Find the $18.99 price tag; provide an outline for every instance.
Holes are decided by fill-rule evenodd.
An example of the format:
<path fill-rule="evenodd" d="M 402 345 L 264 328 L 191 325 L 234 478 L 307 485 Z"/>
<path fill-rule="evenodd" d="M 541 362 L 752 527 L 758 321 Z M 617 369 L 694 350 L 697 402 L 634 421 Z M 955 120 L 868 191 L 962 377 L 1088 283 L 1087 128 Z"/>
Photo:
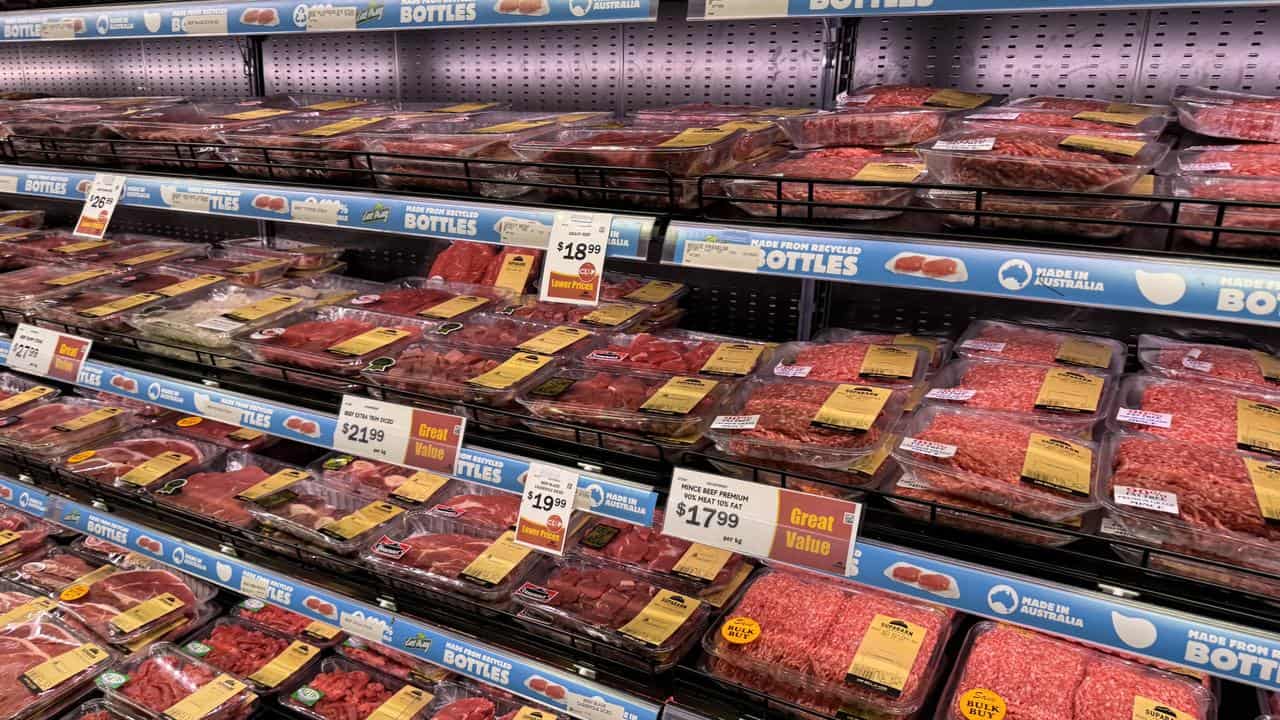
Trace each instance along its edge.
<path fill-rule="evenodd" d="M 526 475 L 515 535 L 515 542 L 540 550 L 561 555 L 570 530 L 570 518 L 574 509 L 579 475 L 577 471 L 536 462 L 532 462 Z"/>
<path fill-rule="evenodd" d="M 548 244 L 541 283 L 540 300 L 597 306 L 601 289 L 603 269 L 612 219 L 611 215 L 603 213 L 563 212 L 557 212 Z"/>
<path fill-rule="evenodd" d="M 456 461 L 465 431 L 465 418 L 346 394 L 340 408 L 333 444 L 333 449 L 360 457 L 447 474 L 454 474 Z"/>
<path fill-rule="evenodd" d="M 93 239 L 102 239 L 119 201 L 125 185 L 126 177 L 122 175 L 96 174 L 86 195 L 85 203 L 73 232 L 75 236 Z"/>
<path fill-rule="evenodd" d="M 17 326 L 5 363 L 12 369 L 37 375 L 50 377 L 72 383 L 76 382 L 81 367 L 87 358 L 92 344 L 91 340 L 24 323 Z"/>

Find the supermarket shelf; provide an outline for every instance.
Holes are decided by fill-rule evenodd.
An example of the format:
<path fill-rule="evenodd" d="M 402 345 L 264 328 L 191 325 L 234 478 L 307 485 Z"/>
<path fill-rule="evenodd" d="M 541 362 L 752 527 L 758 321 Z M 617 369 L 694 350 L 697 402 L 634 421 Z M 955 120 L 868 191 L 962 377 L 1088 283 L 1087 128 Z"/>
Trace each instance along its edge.
<path fill-rule="evenodd" d="M 108 5 L 0 13 L 4 42 L 92 40 L 128 38 L 199 37 L 235 35 L 267 35 L 318 32 L 380 31 L 440 28 L 638 22 L 652 22 L 656 16 L 658 0 L 577 0 L 562 4 L 543 0 L 531 6 L 524 3 L 508 12 L 497 2 L 430 3 L 419 0 L 393 0 L 383 3 L 315 3 L 292 0 L 247 0 L 239 2 L 181 2 Z"/>
<path fill-rule="evenodd" d="M 1027 12 L 1150 9 L 1223 6 L 1228 7 L 1273 5 L 1269 0 L 1230 2 L 1226 0 L 1096 0 L 1034 0 L 1027 2 L 1012 0 L 690 0 L 688 20 L 698 21 L 831 17 L 858 17 L 986 13 L 1022 13 Z"/>
<path fill-rule="evenodd" d="M 222 181 L 130 173 L 120 202 L 123 206 L 200 213 L 251 220 L 291 222 L 435 238 L 456 239 L 545 248 L 557 211 L 535 207 L 413 197 L 378 191 L 356 192 L 293 187 L 237 181 Z M 0 192 L 43 198 L 82 200 L 96 173 L 90 171 L 0 164 Z M 614 214 L 607 253 L 616 258 L 645 259 L 656 220 L 648 216 Z"/>
<path fill-rule="evenodd" d="M 663 248 L 664 264 L 787 277 L 961 293 L 1274 326 L 1280 316 L 1280 267 L 1188 257 L 1130 253 L 1120 255 L 1089 251 L 1059 250 L 1016 245 L 918 240 L 859 232 L 817 231 L 702 222 L 674 221 L 668 226 Z M 947 274 L 934 276 L 894 269 L 904 255 L 939 260 Z"/>

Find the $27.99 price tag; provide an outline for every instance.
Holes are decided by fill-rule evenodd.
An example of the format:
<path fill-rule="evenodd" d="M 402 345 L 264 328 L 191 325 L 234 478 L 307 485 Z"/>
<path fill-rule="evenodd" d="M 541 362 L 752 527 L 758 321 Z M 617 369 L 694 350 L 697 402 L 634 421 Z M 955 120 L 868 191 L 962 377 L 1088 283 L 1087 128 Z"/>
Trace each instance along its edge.
<path fill-rule="evenodd" d="M 466 418 L 345 394 L 340 409 L 332 449 L 362 457 L 447 474 L 454 474 L 456 462 L 465 431 Z"/>
<path fill-rule="evenodd" d="M 20 371 L 75 383 L 81 367 L 87 358 L 92 344 L 91 340 L 24 323 L 19 325 L 14 334 L 6 361 L 8 367 Z"/>
<path fill-rule="evenodd" d="M 579 476 L 577 471 L 536 462 L 532 462 L 526 475 L 515 535 L 515 542 L 540 550 L 561 555 L 570 530 L 570 518 L 574 509 Z"/>
<path fill-rule="evenodd" d="M 75 236 L 98 240 L 104 237 L 107 227 L 114 213 L 126 183 L 126 177 L 122 175 L 96 174 L 86 195 L 85 203 L 73 232 Z"/>
<path fill-rule="evenodd" d="M 540 300 L 597 306 L 603 280 L 602 275 L 613 215 L 602 213 L 565 212 L 557 212 L 548 244 L 541 283 Z"/>

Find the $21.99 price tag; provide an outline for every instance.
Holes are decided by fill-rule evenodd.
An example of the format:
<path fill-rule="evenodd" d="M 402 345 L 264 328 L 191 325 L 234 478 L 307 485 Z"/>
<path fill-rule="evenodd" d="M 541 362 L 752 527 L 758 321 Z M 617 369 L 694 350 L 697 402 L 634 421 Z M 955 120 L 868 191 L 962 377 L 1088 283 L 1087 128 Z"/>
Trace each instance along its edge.
<path fill-rule="evenodd" d="M 80 369 L 87 358 L 92 344 L 91 340 L 24 323 L 17 326 L 6 360 L 8 367 L 20 371 L 73 383 L 77 380 Z"/>
<path fill-rule="evenodd" d="M 346 394 L 341 405 L 333 441 L 333 449 L 360 457 L 446 474 L 454 474 L 456 462 L 465 431 L 465 418 Z"/>
<path fill-rule="evenodd" d="M 126 183 L 126 177 L 122 175 L 96 174 L 86 195 L 85 203 L 73 232 L 75 236 L 98 240 L 104 237 L 107 227 L 114 213 Z"/>
<path fill-rule="evenodd" d="M 593 306 L 598 304 L 603 278 L 603 269 L 613 215 L 602 213 L 563 212 L 557 212 L 548 244 L 541 283 L 540 300 Z"/>
<path fill-rule="evenodd" d="M 515 542 L 540 550 L 561 555 L 570 530 L 570 518 L 574 509 L 579 476 L 576 470 L 533 462 L 527 471 L 515 535 Z"/>

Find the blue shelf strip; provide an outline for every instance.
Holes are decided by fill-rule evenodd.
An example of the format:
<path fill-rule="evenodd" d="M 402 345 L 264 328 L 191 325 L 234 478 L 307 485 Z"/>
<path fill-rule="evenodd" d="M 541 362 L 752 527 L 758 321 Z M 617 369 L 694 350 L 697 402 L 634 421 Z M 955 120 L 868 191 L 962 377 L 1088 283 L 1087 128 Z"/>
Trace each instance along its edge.
<path fill-rule="evenodd" d="M 913 242 L 898 238 L 777 230 L 676 221 L 669 226 L 664 247 L 664 263 L 697 267 L 716 267 L 705 262 L 730 264 L 740 271 L 799 278 L 994 296 L 1275 326 L 1280 319 L 1280 270 L 1209 261 L 1114 255 L 960 243 Z M 901 270 L 897 261 L 906 255 L 938 260 L 935 276 Z M 733 248 L 758 247 L 758 261 L 752 263 Z M 712 252 L 717 244 L 726 246 L 723 253 Z"/>
<path fill-rule="evenodd" d="M 659 706 L 524 658 L 386 611 L 162 533 L 83 504 L 51 495 L 19 481 L 0 476 L 0 503 L 94 537 L 100 538 L 219 586 L 283 607 L 308 617 L 338 626 L 354 635 L 394 647 L 433 664 L 587 720 L 657 720 Z M 539 677 L 565 690 L 563 699 L 533 690 L 529 681 Z"/>
<path fill-rule="evenodd" d="M 251 397 L 94 361 L 89 358 L 82 367 L 77 382 L 79 386 L 102 391 L 222 422 L 333 450 L 337 420 L 335 416 L 287 405 L 262 401 Z M 654 488 L 587 473 L 580 473 L 579 482 L 581 498 L 579 508 L 591 513 L 651 527 L 658 498 Z M 531 460 L 471 447 L 463 447 L 456 468 L 460 479 L 519 494 L 523 492 L 524 476 L 530 467 Z M 0 358 L 7 357 L 11 340 L 0 338 Z M 311 433 L 300 432 L 297 427 L 315 428 Z"/>
<path fill-rule="evenodd" d="M 425 199 L 376 192 L 360 193 L 308 189 L 302 190 L 252 183 L 211 181 L 175 177 L 129 176 L 120 203 L 126 206 L 191 212 L 190 195 L 209 197 L 209 214 L 253 220 L 302 222 L 357 230 L 389 232 L 423 237 L 478 241 L 489 243 L 545 247 L 556 214 L 554 210 L 471 202 Z M 0 164 L 0 190 L 44 198 L 83 200 L 95 173 L 71 170 L 50 170 Z M 645 259 L 655 219 L 638 215 L 614 215 L 607 252 L 609 257 Z M 176 192 L 182 200 L 177 207 L 171 204 Z M 329 213 L 317 213 L 316 208 L 327 208 Z"/>
<path fill-rule="evenodd" d="M 41 11 L 15 11 L 0 14 L 5 42 L 43 40 L 78 40 L 302 33 L 310 31 L 379 31 L 436 28 L 634 22 L 654 21 L 659 0 L 461 0 L 447 3 L 430 0 L 361 0 L 357 2 L 299 2 L 295 0 L 249 0 L 222 3 L 182 2 L 53 9 Z M 351 8 L 331 14 L 332 18 L 309 27 L 309 8 Z"/>

